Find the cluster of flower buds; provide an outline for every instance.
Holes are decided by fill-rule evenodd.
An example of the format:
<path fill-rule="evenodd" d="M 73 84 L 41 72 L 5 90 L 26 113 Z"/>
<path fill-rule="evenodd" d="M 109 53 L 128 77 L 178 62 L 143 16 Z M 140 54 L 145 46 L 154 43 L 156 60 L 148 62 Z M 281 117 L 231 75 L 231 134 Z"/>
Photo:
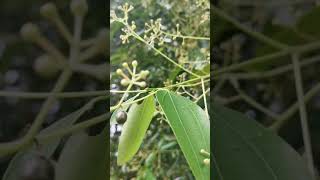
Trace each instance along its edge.
<path fill-rule="evenodd" d="M 132 22 L 132 25 L 130 27 L 126 27 L 121 29 L 124 34 L 120 35 L 120 38 L 122 42 L 122 44 L 125 44 L 130 42 L 129 39 L 130 36 L 131 38 L 132 34 L 132 30 L 133 32 L 136 28 L 135 22 Z"/>
<path fill-rule="evenodd" d="M 165 37 L 164 39 L 162 28 L 163 30 L 163 25 L 161 23 L 162 19 L 160 18 L 159 17 L 156 21 L 152 20 L 150 20 L 150 23 L 145 23 L 145 29 L 144 34 L 145 32 L 144 38 L 148 43 L 149 45 L 154 46 L 154 44 L 156 40 L 158 41 L 158 45 L 162 45 L 164 42 Z"/>
<path fill-rule="evenodd" d="M 88 60 L 98 54 L 103 54 L 108 53 L 109 45 L 109 30 L 105 28 L 100 29 L 96 36 L 87 40 L 83 40 L 81 39 L 79 43 L 73 43 L 72 35 L 60 15 L 56 5 L 51 2 L 49 2 L 40 7 L 40 13 L 43 17 L 52 22 L 65 40 L 69 43 L 70 47 L 79 45 L 83 48 L 77 53 L 81 53 L 79 60 L 79 62 L 70 64 L 66 62 L 67 58 L 64 57 L 63 53 L 50 42 L 49 39 L 44 36 L 37 25 L 32 23 L 27 23 L 22 27 L 20 32 L 23 39 L 30 42 L 35 43 L 41 47 L 46 52 L 35 60 L 33 66 L 34 71 L 42 78 L 55 78 L 59 73 L 59 71 L 65 68 L 70 68 L 74 71 L 89 75 L 104 82 L 108 77 L 109 72 L 105 71 L 106 65 L 105 63 L 99 64 L 87 64 L 83 62 Z M 71 0 L 70 5 L 70 10 L 75 18 L 82 21 L 82 17 L 86 15 L 88 11 L 88 5 L 86 0 Z"/>
<path fill-rule="evenodd" d="M 125 3 L 124 5 L 118 7 L 117 9 L 121 11 L 123 13 L 123 17 L 118 17 L 115 11 L 116 10 L 111 10 L 110 13 L 110 23 L 116 22 L 120 22 L 127 26 L 121 29 L 124 34 L 120 35 L 120 40 L 121 38 L 122 44 L 130 43 L 129 42 L 129 37 L 132 36 L 132 32 L 134 32 L 136 28 L 136 25 L 134 21 L 132 21 L 130 25 L 130 23 L 128 23 L 128 15 L 130 11 L 134 9 L 134 7 L 133 6 L 128 4 L 129 3 Z"/>
<path fill-rule="evenodd" d="M 199 7 L 201 7 L 203 9 L 207 9 L 211 6 L 210 5 L 209 1 L 205 0 L 197 0 L 196 2 L 196 6 Z"/>
<path fill-rule="evenodd" d="M 133 10 L 134 8 L 133 6 L 128 4 L 128 3 L 123 4 L 125 5 L 119 6 L 116 8 L 121 11 L 122 13 L 123 11 L 123 17 L 121 18 L 117 16 L 115 10 L 111 10 L 110 13 L 110 21 L 111 23 L 115 21 L 126 23 L 128 22 L 128 16 L 129 12 Z"/>
<path fill-rule="evenodd" d="M 138 63 L 135 59 L 131 64 L 132 65 L 132 69 L 130 68 L 128 63 L 123 63 L 122 66 L 129 74 L 131 77 L 130 79 L 128 75 L 126 75 L 122 69 L 117 69 L 116 73 L 121 76 L 123 77 L 123 78 L 120 83 L 123 86 L 129 86 L 130 84 L 140 86 L 138 87 L 145 88 L 147 84 L 146 83 L 144 80 L 146 79 L 149 74 L 149 71 L 147 70 L 143 70 L 138 73 L 136 73 L 136 71 Z"/>

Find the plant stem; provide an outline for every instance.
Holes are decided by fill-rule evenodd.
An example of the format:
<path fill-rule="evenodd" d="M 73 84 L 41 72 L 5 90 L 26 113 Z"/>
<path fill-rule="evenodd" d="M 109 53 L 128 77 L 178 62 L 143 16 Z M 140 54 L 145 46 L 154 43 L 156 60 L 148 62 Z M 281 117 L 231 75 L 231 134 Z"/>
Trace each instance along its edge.
<path fill-rule="evenodd" d="M 210 9 L 213 14 L 215 14 L 229 22 L 242 31 L 246 33 L 252 37 L 275 48 L 283 50 L 284 49 L 288 48 L 288 46 L 287 45 L 280 42 L 274 40 L 260 33 L 253 30 L 252 30 L 239 22 L 235 19 L 230 16 L 213 5 L 212 6 L 211 4 Z"/>
<path fill-rule="evenodd" d="M 279 131 L 279 130 L 283 125 L 289 121 L 292 116 L 296 113 L 299 108 L 299 106 L 298 102 L 296 102 L 288 108 L 284 113 L 282 113 L 279 119 L 280 120 L 275 121 L 269 128 L 273 130 L 274 131 Z M 315 96 L 320 92 L 320 83 L 319 83 L 315 86 L 305 94 L 304 99 L 304 103 L 306 104 Z"/>
<path fill-rule="evenodd" d="M 52 19 L 53 23 L 57 26 L 57 28 L 60 32 L 62 36 L 66 39 L 69 44 L 71 45 L 72 41 L 72 36 L 68 29 L 64 23 L 63 21 L 62 21 L 60 16 L 59 16 L 56 18 Z"/>
<path fill-rule="evenodd" d="M 129 30 L 130 30 L 131 33 L 133 37 L 134 37 L 152 49 L 157 53 L 164 57 L 167 60 L 176 66 L 188 73 L 192 75 L 198 77 L 202 77 L 198 75 L 185 68 L 181 65 L 179 64 L 169 57 L 153 46 L 149 44 L 139 35 L 133 30 L 132 29 L 128 23 L 120 21 L 117 22 L 124 24 L 123 25 Z"/>
<path fill-rule="evenodd" d="M 124 103 L 120 104 L 122 106 L 126 106 L 136 103 L 145 99 L 149 97 L 150 96 L 154 95 L 157 91 L 153 91 L 155 92 L 150 93 L 147 95 L 143 97 L 127 103 Z M 118 103 L 118 105 L 110 107 L 110 112 L 112 112 L 116 110 L 116 109 L 120 107 L 119 104 Z"/>
<path fill-rule="evenodd" d="M 90 127 L 94 125 L 105 121 L 109 118 L 108 114 L 104 113 L 104 114 L 94 117 L 82 122 L 72 126 L 70 128 L 58 130 L 53 132 L 49 134 L 43 134 L 36 137 L 36 138 L 39 142 L 44 143 L 42 142 L 48 143 L 48 141 L 59 138 L 63 138 L 62 137 L 76 132 Z"/>
<path fill-rule="evenodd" d="M 56 98 L 77 98 L 82 97 L 99 96 L 106 95 L 107 97 L 107 90 L 101 90 L 99 91 L 93 91 L 75 92 L 63 92 L 59 93 L 41 92 L 18 92 L 4 91 L 0 91 L 0 97 L 12 97 L 30 99 L 41 99 L 46 98 L 50 96 L 54 96 Z"/>
<path fill-rule="evenodd" d="M 306 111 L 306 107 L 304 101 L 303 85 L 302 82 L 301 71 L 299 63 L 299 55 L 295 53 L 293 54 L 292 55 L 292 61 L 294 68 L 294 73 L 296 88 L 300 113 L 300 117 L 302 129 L 303 138 L 305 149 L 306 155 L 309 171 L 311 175 L 313 180 L 317 179 L 316 178 L 314 165 L 312 149 L 308 124 L 308 120 Z"/>
<path fill-rule="evenodd" d="M 72 75 L 72 70 L 68 67 L 70 66 L 66 66 L 56 83 L 52 91 L 51 95 L 47 97 L 46 101 L 43 104 L 32 125 L 25 136 L 18 140 L 12 142 L 4 143 L 0 144 L 0 157 L 13 153 L 21 149 L 30 144 L 38 132 L 41 126 L 56 98 L 53 94 L 61 92 L 71 77 Z M 81 35 L 82 23 L 83 17 L 75 17 L 75 25 L 74 29 L 75 33 L 73 38 L 73 42 L 70 49 L 70 55 L 69 62 L 72 63 L 77 60 L 80 52 L 80 48 L 79 46 Z M 65 57 L 61 55 L 59 51 L 54 48 L 45 38 L 41 38 L 37 43 L 46 50 L 56 55 L 59 61 L 64 63 Z"/>
<path fill-rule="evenodd" d="M 52 105 L 55 101 L 55 97 L 51 95 L 47 99 L 42 106 L 33 123 L 26 135 L 22 138 L 18 140 L 16 140 L 12 142 L 4 143 L 0 144 L 0 157 L 13 153 L 23 148 L 29 144 L 30 143 L 31 143 L 34 137 L 38 132 L 39 128 L 40 129 L 43 122 Z M 52 91 L 54 93 L 60 92 L 66 84 L 70 77 L 71 77 L 72 73 L 69 69 L 66 69 L 60 76 L 55 86 Z"/>
<path fill-rule="evenodd" d="M 289 65 L 282 66 L 278 68 L 270 70 L 270 71 L 257 72 L 241 73 L 229 73 L 224 75 L 224 76 L 231 77 L 235 77 L 238 79 L 244 79 L 248 80 L 253 79 L 258 79 L 267 78 L 283 74 L 290 71 L 291 70 L 293 70 L 293 65 L 291 64 L 287 64 Z M 300 66 L 301 68 L 320 61 L 320 56 L 318 55 L 316 56 L 302 60 L 301 59 Z M 225 79 L 224 77 L 223 79 Z"/>
<path fill-rule="evenodd" d="M 149 44 L 141 37 L 133 31 L 132 32 L 134 35 L 134 37 L 142 42 L 152 49 L 156 52 L 162 56 L 167 60 L 176 66 L 188 73 L 194 76 L 199 77 L 200 77 L 200 76 L 183 67 L 183 66 L 179 64 L 169 57 L 153 46 Z"/>
<path fill-rule="evenodd" d="M 202 40 L 205 40 L 210 41 L 210 37 L 202 37 L 190 36 L 178 35 L 162 31 L 161 31 L 163 34 L 174 37 L 186 39 Z"/>
<path fill-rule="evenodd" d="M 285 49 L 281 51 L 266 55 L 265 56 L 257 57 L 251 59 L 241 63 L 231 65 L 227 67 L 219 69 L 219 70 L 213 72 L 212 75 L 212 76 L 216 79 L 218 75 L 228 72 L 238 70 L 242 70 L 251 66 L 262 64 L 268 62 L 268 61 L 273 59 L 282 57 L 290 55 L 292 53 L 297 53 L 301 54 L 307 52 L 308 52 L 319 49 L 320 47 L 320 42 L 314 42 L 316 43 L 311 43 L 303 45 L 295 46 Z M 285 58 L 283 58 L 279 60 L 285 60 Z"/>
<path fill-rule="evenodd" d="M 201 78 L 202 89 L 203 93 L 203 99 L 205 107 L 205 111 L 208 119 L 210 119 L 209 112 L 208 111 L 208 107 L 206 98 L 206 94 L 205 91 L 206 93 L 205 89 L 204 80 Z"/>
<path fill-rule="evenodd" d="M 213 72 L 212 75 L 214 77 L 216 77 L 221 74 L 232 71 L 237 70 L 248 68 L 248 67 L 261 64 L 268 62 L 268 61 L 273 59 L 278 58 L 289 55 L 290 52 L 288 50 L 284 50 L 284 51 L 277 52 L 263 56 L 254 58 L 244 62 L 236 64 L 234 64 L 224 68 L 222 68 Z"/>

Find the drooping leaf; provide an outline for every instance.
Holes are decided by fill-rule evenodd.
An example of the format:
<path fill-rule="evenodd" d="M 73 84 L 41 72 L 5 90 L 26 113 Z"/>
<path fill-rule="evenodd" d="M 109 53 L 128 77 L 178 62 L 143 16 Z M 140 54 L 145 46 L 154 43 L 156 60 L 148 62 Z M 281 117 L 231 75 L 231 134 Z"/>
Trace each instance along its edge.
<path fill-rule="evenodd" d="M 197 105 L 188 99 L 171 92 L 164 90 L 162 90 L 157 92 L 156 96 L 161 107 L 175 135 L 179 145 L 196 179 L 201 179 L 205 180 L 210 179 L 210 167 L 204 164 L 203 161 L 206 157 L 199 152 L 203 149 L 210 153 L 210 123 L 204 111 Z"/>
<path fill-rule="evenodd" d="M 107 140 L 109 131 L 107 126 L 101 133 L 95 136 L 89 136 L 82 132 L 74 135 L 70 137 L 65 146 L 59 158 L 56 168 L 56 179 L 59 180 L 97 180 L 104 180 L 108 177 L 109 155 L 108 153 L 109 149 L 109 145 Z"/>
<path fill-rule="evenodd" d="M 3 177 L 3 180 L 17 180 L 18 178 L 19 167 L 20 165 L 24 160 L 29 158 L 34 152 L 35 151 L 39 151 L 45 156 L 49 158 L 54 152 L 58 146 L 60 142 L 61 139 L 58 138 L 53 140 L 46 144 L 42 144 L 42 142 L 39 142 L 41 145 L 40 149 L 33 146 L 23 151 L 18 152 L 13 158 L 10 162 Z M 53 132 L 59 129 L 69 127 L 79 119 L 86 111 L 90 110 L 97 101 L 102 100 L 102 99 L 103 98 L 99 97 L 93 99 L 85 105 L 84 106 L 56 122 L 48 127 L 42 130 L 39 134 L 40 136 L 49 133 Z"/>
<path fill-rule="evenodd" d="M 212 109 L 213 137 L 212 135 L 213 149 L 211 154 L 213 165 L 213 179 L 220 180 L 242 180 L 244 179 L 253 180 L 257 179 L 262 180 L 310 180 L 310 177 L 306 168 L 305 164 L 300 155 L 283 140 L 278 136 L 272 132 L 266 129 L 253 120 L 238 112 L 228 109 L 216 104 L 213 104 Z"/>
<path fill-rule="evenodd" d="M 124 125 L 121 134 L 119 142 L 117 164 L 122 165 L 131 159 L 135 155 L 139 148 L 141 144 L 148 127 L 152 119 L 153 115 L 155 111 L 155 104 L 153 95 L 148 97 L 139 105 L 134 103 L 129 110 L 127 120 Z"/>

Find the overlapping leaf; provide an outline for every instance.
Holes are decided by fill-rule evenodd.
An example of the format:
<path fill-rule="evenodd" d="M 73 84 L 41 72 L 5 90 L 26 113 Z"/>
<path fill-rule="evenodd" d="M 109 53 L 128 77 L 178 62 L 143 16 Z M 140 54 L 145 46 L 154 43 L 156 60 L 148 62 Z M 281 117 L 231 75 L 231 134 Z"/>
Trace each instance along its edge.
<path fill-rule="evenodd" d="M 306 168 L 305 164 L 300 155 L 279 137 L 272 132 L 266 129 L 253 120 L 249 119 L 243 114 L 225 108 L 214 103 L 212 107 L 213 139 L 213 151 L 211 155 L 213 158 L 213 179 L 218 180 L 293 180 L 309 180 L 311 179 Z"/>

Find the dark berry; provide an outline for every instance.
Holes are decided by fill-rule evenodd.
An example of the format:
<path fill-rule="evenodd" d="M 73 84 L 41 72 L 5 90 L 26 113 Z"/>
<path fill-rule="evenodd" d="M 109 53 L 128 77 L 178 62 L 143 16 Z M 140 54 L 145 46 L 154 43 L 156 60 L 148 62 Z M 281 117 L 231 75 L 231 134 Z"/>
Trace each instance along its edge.
<path fill-rule="evenodd" d="M 121 111 L 117 112 L 116 116 L 116 120 L 118 124 L 124 124 L 126 122 L 127 118 L 127 113 L 124 111 Z"/>

